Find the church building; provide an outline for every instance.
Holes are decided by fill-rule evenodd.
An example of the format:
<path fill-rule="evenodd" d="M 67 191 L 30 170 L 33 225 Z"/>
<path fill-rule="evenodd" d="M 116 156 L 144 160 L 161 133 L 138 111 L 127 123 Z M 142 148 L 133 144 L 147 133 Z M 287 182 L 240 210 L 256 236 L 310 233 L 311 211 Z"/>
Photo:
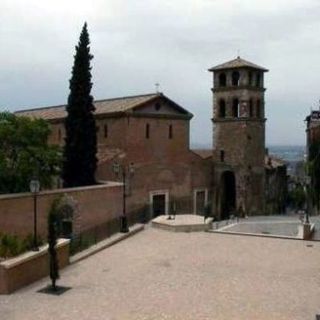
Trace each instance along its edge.
<path fill-rule="evenodd" d="M 158 93 L 94 101 L 98 141 L 98 169 L 96 174 L 98 181 L 110 181 L 118 179 L 113 169 L 115 164 L 120 166 L 126 172 L 126 196 L 128 213 L 145 212 L 149 219 L 160 214 L 179 213 L 188 213 L 203 214 L 207 209 L 218 219 L 227 219 L 232 214 L 263 214 L 265 210 L 265 141 L 264 74 L 268 70 L 238 57 L 208 70 L 213 73 L 213 148 L 209 150 L 190 150 L 190 122 L 192 114 L 162 93 Z M 17 111 L 18 115 L 45 119 L 50 123 L 52 130 L 49 143 L 63 145 L 65 132 L 64 121 L 66 114 L 65 105 L 57 106 Z"/>

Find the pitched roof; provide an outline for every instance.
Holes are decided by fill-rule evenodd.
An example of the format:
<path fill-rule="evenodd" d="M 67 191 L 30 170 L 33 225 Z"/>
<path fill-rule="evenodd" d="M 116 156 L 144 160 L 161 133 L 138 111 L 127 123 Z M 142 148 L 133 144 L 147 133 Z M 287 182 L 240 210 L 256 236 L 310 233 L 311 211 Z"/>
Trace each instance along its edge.
<path fill-rule="evenodd" d="M 214 71 L 227 69 L 242 68 L 244 67 L 256 69 L 266 72 L 269 70 L 250 62 L 243 59 L 238 56 L 237 58 L 216 66 L 209 69 L 209 71 Z"/>
<path fill-rule="evenodd" d="M 94 105 L 96 109 L 95 112 L 96 115 L 100 114 L 121 113 L 127 112 L 133 110 L 138 107 L 143 105 L 148 102 L 150 102 L 158 97 L 163 97 L 168 100 L 181 112 L 187 115 L 191 115 L 189 112 L 181 107 L 165 96 L 161 93 L 152 93 L 154 94 L 149 94 L 108 99 L 94 101 Z M 62 119 L 66 117 L 66 105 L 60 105 L 58 106 L 46 107 L 30 109 L 26 110 L 20 110 L 15 112 L 17 115 L 30 117 L 35 118 L 41 118 L 47 120 L 51 120 Z"/>

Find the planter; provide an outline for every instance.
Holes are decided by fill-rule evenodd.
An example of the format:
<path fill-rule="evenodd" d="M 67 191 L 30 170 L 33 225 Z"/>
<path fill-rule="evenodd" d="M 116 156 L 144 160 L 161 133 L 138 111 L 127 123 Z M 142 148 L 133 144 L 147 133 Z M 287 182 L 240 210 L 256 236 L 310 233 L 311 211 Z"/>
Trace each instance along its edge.
<path fill-rule="evenodd" d="M 48 245 L 44 245 L 36 252 L 30 251 L 16 257 L 0 262 L 0 294 L 8 294 L 18 289 L 44 277 L 49 275 L 49 264 Z M 69 244 L 70 240 L 66 239 L 59 239 L 57 245 L 57 253 L 59 264 L 59 270 L 69 264 Z"/>

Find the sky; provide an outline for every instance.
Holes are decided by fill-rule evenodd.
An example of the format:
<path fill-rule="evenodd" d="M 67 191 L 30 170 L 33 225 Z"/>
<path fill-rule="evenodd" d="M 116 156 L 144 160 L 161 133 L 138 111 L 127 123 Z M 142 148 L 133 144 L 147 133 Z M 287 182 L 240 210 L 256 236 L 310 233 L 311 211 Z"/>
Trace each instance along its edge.
<path fill-rule="evenodd" d="M 159 83 L 161 92 L 194 114 L 191 124 L 191 141 L 193 145 L 210 147 L 212 138 L 212 75 L 206 69 L 233 59 L 238 55 L 270 70 L 265 77 L 266 97 L 266 145 L 305 145 L 305 127 L 304 120 L 311 108 L 318 109 L 320 96 L 320 0 L 314 0 L 119 0 L 93 0 L 89 1 L 75 0 L 0 0 L 0 111 L 6 110 L 13 111 L 26 108 L 65 104 L 69 93 L 69 82 L 75 49 L 83 24 L 87 20 L 91 43 L 93 84 L 93 95 L 95 99 L 101 99 L 156 92 L 155 83 Z"/>

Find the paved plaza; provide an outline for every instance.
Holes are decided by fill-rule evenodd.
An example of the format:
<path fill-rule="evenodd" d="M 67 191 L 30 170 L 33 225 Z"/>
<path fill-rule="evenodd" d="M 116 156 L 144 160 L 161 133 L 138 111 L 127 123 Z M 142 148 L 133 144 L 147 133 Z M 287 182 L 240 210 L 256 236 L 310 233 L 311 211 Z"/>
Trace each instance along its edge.
<path fill-rule="evenodd" d="M 235 319 L 274 320 L 291 319 L 298 320 L 315 319 L 315 315 L 320 312 L 320 242 L 314 242 L 200 232 L 194 233 L 175 233 L 149 228 L 138 234 L 65 269 L 61 273 L 60 285 L 73 287 L 61 296 L 53 296 L 36 292 L 48 283 L 48 279 L 44 279 L 9 296 L 0 296 L 0 320 L 73 319 L 81 320 L 110 319 L 182 319 L 186 320 L 205 319 Z"/>

